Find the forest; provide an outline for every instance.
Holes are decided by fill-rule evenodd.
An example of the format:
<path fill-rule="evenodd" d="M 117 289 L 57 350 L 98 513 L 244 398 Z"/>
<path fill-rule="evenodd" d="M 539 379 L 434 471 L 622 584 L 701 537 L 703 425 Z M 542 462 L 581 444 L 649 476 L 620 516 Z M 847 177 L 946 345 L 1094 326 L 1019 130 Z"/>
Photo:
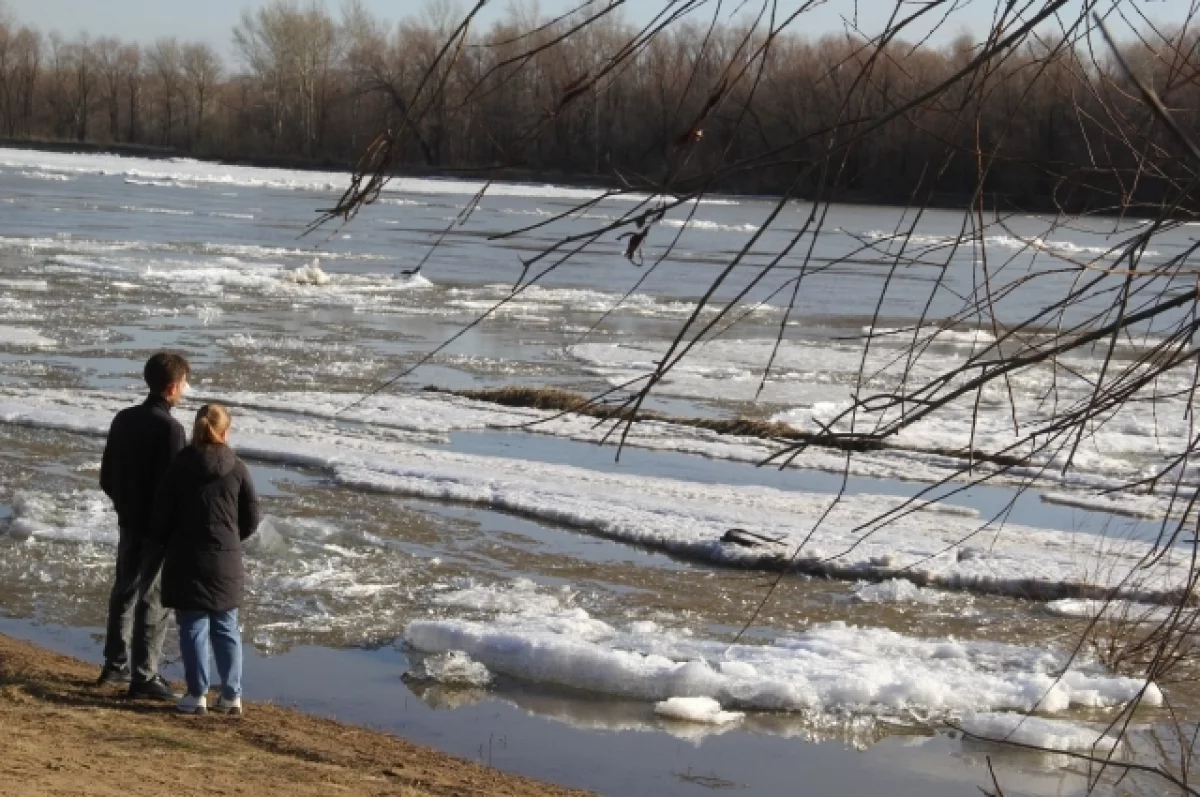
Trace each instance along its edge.
<path fill-rule="evenodd" d="M 104 147 L 156 148 L 173 155 L 297 166 L 348 167 L 379 134 L 404 123 L 412 128 L 394 162 L 396 171 L 588 180 L 598 183 L 656 185 L 670 172 L 676 186 L 700 180 L 706 190 L 813 196 L 818 179 L 841 201 L 908 202 L 917 186 L 928 188 L 923 203 L 972 205 L 977 186 L 996 208 L 1135 212 L 1163 201 L 1168 180 L 1147 172 L 1119 129 L 1142 126 L 1151 147 L 1163 137 L 1108 51 L 1037 34 L 988 65 L 984 80 L 960 80 L 948 91 L 933 90 L 969 65 L 983 43 L 964 33 L 945 46 L 895 37 L 881 43 L 847 31 L 810 35 L 787 29 L 769 34 L 760 17 L 714 23 L 696 13 L 649 38 L 618 10 L 598 16 L 586 9 L 556 20 L 538 14 L 535 5 L 511 5 L 504 19 L 470 33 L 467 45 L 439 61 L 438 52 L 463 16 L 457 6 L 435 0 L 415 16 L 390 25 L 352 1 L 332 12 L 320 2 L 275 1 L 243 15 L 230 32 L 233 59 L 227 62 L 210 43 L 164 38 L 148 43 L 35 30 L 0 5 L 0 138 L 10 142 L 72 142 Z M 1194 33 L 1156 29 L 1150 22 L 1121 45 L 1122 53 L 1189 131 L 1195 127 L 1200 83 L 1185 58 L 1196 45 Z M 839 147 L 845 150 L 836 174 L 819 176 L 811 166 Z M 888 117 L 864 135 L 861 120 Z M 686 159 L 679 156 L 681 136 L 689 136 Z"/>

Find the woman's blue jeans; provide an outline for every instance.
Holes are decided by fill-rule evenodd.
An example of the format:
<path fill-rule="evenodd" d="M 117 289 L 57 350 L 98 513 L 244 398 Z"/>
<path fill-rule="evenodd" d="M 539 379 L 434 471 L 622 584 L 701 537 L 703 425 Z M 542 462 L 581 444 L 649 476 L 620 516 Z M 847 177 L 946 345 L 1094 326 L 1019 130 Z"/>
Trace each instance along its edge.
<path fill-rule="evenodd" d="M 177 611 L 176 617 L 180 632 L 180 644 L 189 696 L 206 696 L 210 686 L 209 663 L 209 648 L 210 642 L 222 688 L 222 696 L 228 701 L 241 696 L 242 652 L 237 608 L 223 612 Z"/>

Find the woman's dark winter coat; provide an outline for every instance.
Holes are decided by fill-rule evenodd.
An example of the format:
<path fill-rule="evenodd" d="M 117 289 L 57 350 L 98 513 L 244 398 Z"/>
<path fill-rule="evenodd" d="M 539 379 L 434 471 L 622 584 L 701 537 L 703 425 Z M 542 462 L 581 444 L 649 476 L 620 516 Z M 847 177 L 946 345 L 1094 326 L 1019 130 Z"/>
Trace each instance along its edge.
<path fill-rule="evenodd" d="M 227 445 L 186 446 L 173 461 L 161 481 L 156 497 L 154 529 L 166 548 L 162 579 L 162 605 L 176 610 L 221 612 L 240 607 L 244 583 L 242 542 L 254 533 L 260 521 L 257 495 L 247 468 Z"/>

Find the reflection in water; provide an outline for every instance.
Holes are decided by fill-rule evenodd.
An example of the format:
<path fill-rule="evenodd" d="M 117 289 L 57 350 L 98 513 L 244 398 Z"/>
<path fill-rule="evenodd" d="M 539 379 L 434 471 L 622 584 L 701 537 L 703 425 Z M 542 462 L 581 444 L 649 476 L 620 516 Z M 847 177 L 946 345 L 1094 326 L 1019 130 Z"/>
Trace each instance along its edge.
<path fill-rule="evenodd" d="M 674 721 L 656 715 L 650 703 L 608 699 L 568 690 L 537 686 L 500 676 L 487 689 L 447 685 L 428 680 L 404 678 L 408 690 L 433 710 L 451 712 L 500 702 L 537 717 L 587 732 L 664 734 L 699 748 L 715 738 L 730 734 L 772 737 L 817 745 L 832 744 L 881 757 L 891 767 L 941 780 L 961 780 L 967 772 L 986 771 L 989 760 L 1007 794 L 1047 795 L 1081 794 L 1100 773 L 1076 756 L 1036 751 L 964 736 L 953 728 L 863 715 L 816 712 L 783 713 L 749 712 L 741 723 L 720 726 Z M 1113 767 L 1101 777 L 1100 784 L 1111 788 L 1119 778 L 1129 794 L 1159 794 L 1160 781 Z M 1144 755 L 1156 746 L 1161 756 L 1168 750 L 1150 725 L 1131 728 L 1129 740 L 1113 761 L 1132 760 L 1131 747 L 1142 748 L 1141 763 L 1151 759 Z M 731 783 L 710 769 L 674 773 L 682 780 L 710 789 L 720 782 Z"/>
<path fill-rule="evenodd" d="M 986 771 L 989 758 L 1005 793 L 1043 796 L 1081 794 L 1086 790 L 1088 775 L 1086 764 L 1067 756 L 1025 750 L 969 739 L 946 727 L 931 728 L 917 724 L 904 724 L 862 715 L 749 713 L 740 725 L 718 726 L 669 721 L 655 715 L 649 703 L 605 700 L 532 687 L 501 678 L 489 690 L 445 686 L 437 683 L 406 680 L 409 690 L 434 710 L 453 711 L 500 701 L 540 718 L 589 732 L 665 734 L 699 748 L 718 737 L 729 735 L 767 736 L 811 744 L 834 744 L 863 753 L 869 750 L 897 771 L 950 782 L 961 781 L 971 772 Z M 707 766 L 673 773 L 681 780 L 704 788 L 746 786 L 722 774 L 719 756 Z M 1126 778 L 1124 784 L 1132 794 L 1155 794 L 1155 784 Z M 1103 779 L 1110 786 L 1120 774 L 1115 770 Z"/>
<path fill-rule="evenodd" d="M 935 734 L 933 729 L 918 725 L 908 725 L 864 715 L 839 715 L 821 712 L 749 712 L 739 724 L 715 725 L 671 720 L 655 714 L 651 703 L 609 699 L 574 692 L 534 686 L 499 676 L 489 689 L 455 686 L 413 678 L 403 679 L 409 690 L 432 708 L 452 710 L 489 700 L 499 700 L 537 716 L 588 731 L 664 733 L 698 745 L 705 740 L 734 730 L 808 742 L 836 742 L 861 751 L 887 738 L 905 738 L 921 744 Z"/>

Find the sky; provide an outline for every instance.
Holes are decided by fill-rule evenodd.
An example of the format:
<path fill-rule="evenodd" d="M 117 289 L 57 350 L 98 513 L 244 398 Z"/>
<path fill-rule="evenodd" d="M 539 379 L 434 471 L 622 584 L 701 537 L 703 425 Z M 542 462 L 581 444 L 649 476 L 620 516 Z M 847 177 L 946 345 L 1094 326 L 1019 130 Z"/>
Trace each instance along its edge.
<path fill-rule="evenodd" d="M 0 0 L 18 22 L 35 26 L 45 32 L 56 30 L 69 38 L 85 31 L 90 37 L 113 36 L 129 41 L 150 42 L 159 37 L 174 36 L 186 41 L 206 41 L 225 57 L 232 58 L 231 31 L 244 9 L 263 6 L 267 0 Z M 844 30 L 845 20 L 858 13 L 859 24 L 872 33 L 869 26 L 882 24 L 893 5 L 892 0 L 826 0 L 818 8 L 805 14 L 794 30 L 814 36 Z M 933 40 L 934 44 L 945 43 L 963 31 L 977 38 L 989 27 L 995 0 L 957 0 L 963 6 Z M 1154 23 L 1183 23 L 1193 0 L 1124 0 L 1127 7 L 1139 9 Z M 366 7 L 379 18 L 394 22 L 419 14 L 429 0 L 363 0 Z M 627 0 L 625 15 L 633 21 L 645 23 L 663 6 L 662 0 Z M 583 0 L 539 0 L 538 5 L 546 17 L 560 14 L 579 4 Z M 490 0 L 481 17 L 486 25 L 505 16 L 511 0 Z M 340 0 L 326 0 L 325 6 L 336 14 Z M 698 21 L 714 7 L 717 0 L 710 0 L 705 10 L 697 13 Z M 800 0 L 781 0 L 781 7 L 796 7 Z M 736 8 L 741 0 L 725 0 L 724 8 Z M 457 7 L 466 9 L 472 0 L 458 0 Z M 745 5 L 757 7 L 758 3 L 751 0 Z M 1078 0 L 1073 0 L 1071 6 L 1078 8 Z M 1128 15 L 1140 24 L 1135 15 Z"/>

